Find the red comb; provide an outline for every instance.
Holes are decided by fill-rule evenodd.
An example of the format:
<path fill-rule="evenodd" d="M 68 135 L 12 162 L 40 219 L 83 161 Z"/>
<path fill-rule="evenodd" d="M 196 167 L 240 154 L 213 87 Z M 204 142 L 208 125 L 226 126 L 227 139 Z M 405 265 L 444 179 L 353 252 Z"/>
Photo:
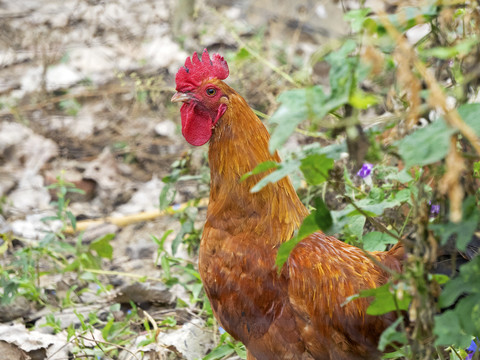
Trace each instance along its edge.
<path fill-rule="evenodd" d="M 217 78 L 222 80 L 228 77 L 229 73 L 228 64 L 220 54 L 213 54 L 211 59 L 206 48 L 204 50 L 201 59 L 198 56 L 196 52 L 194 52 L 191 58 L 187 58 L 184 66 L 180 68 L 176 75 L 176 90 L 183 92 L 192 90 L 200 85 L 203 80 L 210 78 Z"/>

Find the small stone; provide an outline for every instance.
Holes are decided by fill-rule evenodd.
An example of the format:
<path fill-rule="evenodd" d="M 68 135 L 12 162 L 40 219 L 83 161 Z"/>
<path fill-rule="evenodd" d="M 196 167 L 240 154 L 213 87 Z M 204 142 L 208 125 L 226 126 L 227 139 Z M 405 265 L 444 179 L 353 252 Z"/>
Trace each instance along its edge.
<path fill-rule="evenodd" d="M 127 285 L 121 288 L 119 294 L 115 297 L 114 301 L 120 303 L 128 303 L 131 301 L 138 304 L 174 304 L 175 298 L 166 285 L 159 282 L 153 283 L 148 282 L 144 283 L 136 282 L 135 283 Z"/>
<path fill-rule="evenodd" d="M 157 135 L 172 138 L 174 138 L 176 133 L 176 127 L 175 123 L 169 120 L 166 120 L 159 123 L 155 126 L 155 132 Z"/>
<path fill-rule="evenodd" d="M 31 311 L 30 304 L 27 299 L 22 296 L 18 296 L 10 304 L 0 305 L 0 322 L 8 322 L 14 320 L 18 318 L 26 317 Z"/>
<path fill-rule="evenodd" d="M 48 91 L 51 91 L 59 89 L 65 89 L 70 87 L 82 80 L 83 76 L 77 71 L 72 67 L 65 64 L 61 64 L 50 67 L 47 71 L 46 78 L 46 87 Z"/>
<path fill-rule="evenodd" d="M 156 246 L 151 240 L 141 239 L 134 244 L 130 245 L 126 248 L 126 254 L 131 260 L 146 259 L 150 259 L 156 251 Z"/>

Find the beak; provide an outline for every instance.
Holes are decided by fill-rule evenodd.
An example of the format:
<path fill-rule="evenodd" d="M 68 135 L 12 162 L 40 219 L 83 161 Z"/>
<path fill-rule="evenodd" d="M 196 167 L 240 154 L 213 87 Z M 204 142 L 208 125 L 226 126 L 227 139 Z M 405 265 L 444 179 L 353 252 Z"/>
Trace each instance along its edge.
<path fill-rule="evenodd" d="M 178 92 L 174 94 L 171 99 L 171 102 L 187 102 L 191 100 L 191 96 L 190 94 L 181 92 Z"/>

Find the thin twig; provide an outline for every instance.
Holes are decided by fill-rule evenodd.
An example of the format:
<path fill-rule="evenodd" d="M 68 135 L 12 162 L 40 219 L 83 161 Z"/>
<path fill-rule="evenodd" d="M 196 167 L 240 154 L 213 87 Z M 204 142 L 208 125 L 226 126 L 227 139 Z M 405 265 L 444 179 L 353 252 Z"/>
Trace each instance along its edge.
<path fill-rule="evenodd" d="M 92 226 L 110 223 L 122 227 L 135 223 L 149 221 L 163 216 L 176 214 L 195 203 L 198 200 L 186 202 L 178 205 L 171 206 L 164 210 L 157 210 L 118 217 L 106 217 L 98 219 L 91 219 L 77 222 L 75 230 L 70 226 L 65 229 L 64 233 L 68 234 L 72 234 L 83 231 Z M 208 198 L 201 198 L 196 206 L 206 206 L 208 203 Z"/>
<path fill-rule="evenodd" d="M 88 268 L 83 270 L 86 272 L 89 272 L 102 275 L 111 275 L 128 277 L 133 278 L 145 279 L 159 282 L 163 282 L 163 280 L 159 278 L 152 277 L 136 274 L 124 272 L 116 271 L 105 270 L 95 269 L 90 269 Z"/>

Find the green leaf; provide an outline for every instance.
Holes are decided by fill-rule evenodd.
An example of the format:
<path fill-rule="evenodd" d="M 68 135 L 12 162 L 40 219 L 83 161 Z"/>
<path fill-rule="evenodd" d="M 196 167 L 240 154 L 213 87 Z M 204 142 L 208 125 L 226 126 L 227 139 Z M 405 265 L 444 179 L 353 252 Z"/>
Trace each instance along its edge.
<path fill-rule="evenodd" d="M 383 352 L 388 345 L 394 343 L 402 345 L 407 343 L 406 333 L 397 330 L 397 328 L 403 320 L 403 316 L 401 316 L 386 329 L 383 332 L 379 340 L 378 349 Z"/>
<path fill-rule="evenodd" d="M 455 308 L 455 311 L 459 319 L 461 327 L 466 333 L 471 335 L 478 336 L 480 333 L 480 293 L 477 293 L 461 298 Z"/>
<path fill-rule="evenodd" d="M 325 99 L 325 95 L 320 85 L 306 88 L 290 90 L 282 93 L 277 99 L 281 104 L 277 111 L 271 116 L 269 122 L 277 125 L 272 132 L 269 147 L 271 154 L 282 145 L 293 132 L 298 125 L 303 121 L 309 118 L 317 117 L 322 118 L 327 112 L 322 105 Z"/>
<path fill-rule="evenodd" d="M 377 104 L 379 100 L 377 96 L 370 94 L 366 93 L 360 89 L 356 88 L 350 96 L 349 101 L 350 104 L 355 108 L 363 110 L 368 108 L 373 105 Z"/>
<path fill-rule="evenodd" d="M 404 160 L 407 168 L 416 165 L 423 166 L 442 160 L 447 155 L 449 148 L 449 140 L 452 134 L 456 131 L 452 128 L 447 127 L 443 118 L 441 118 L 431 124 L 412 133 L 396 143 L 399 153 Z"/>
<path fill-rule="evenodd" d="M 395 244 L 398 240 L 388 234 L 379 232 L 378 231 L 374 231 L 367 234 L 363 237 L 364 249 L 371 252 L 374 251 L 386 251 L 386 244 Z"/>
<path fill-rule="evenodd" d="M 351 28 L 354 33 L 358 32 L 362 29 L 364 21 L 366 20 L 367 16 L 371 10 L 370 8 L 365 8 L 361 9 L 351 10 L 344 15 L 344 19 L 350 22 Z"/>
<path fill-rule="evenodd" d="M 446 224 L 432 224 L 430 227 L 436 235 L 440 237 L 442 245 L 446 243 L 451 236 L 456 235 L 456 246 L 461 251 L 465 251 L 466 247 L 471 240 L 475 231 L 480 221 L 480 211 L 476 206 L 476 199 L 472 196 L 465 200 L 462 206 L 462 213 L 463 218 L 461 222 L 455 223 L 450 222 Z"/>
<path fill-rule="evenodd" d="M 254 187 L 252 187 L 250 191 L 253 193 L 260 191 L 264 187 L 270 183 L 274 183 L 288 175 L 293 172 L 297 170 L 299 166 L 299 162 L 295 160 L 286 161 L 278 165 L 277 171 L 274 171 L 261 179 Z"/>
<path fill-rule="evenodd" d="M 420 55 L 423 57 L 435 57 L 441 59 L 450 59 L 455 57 L 459 55 L 464 55 L 469 54 L 471 50 L 479 41 L 476 37 L 471 37 L 459 42 L 453 46 L 447 47 L 436 47 L 420 51 Z"/>
<path fill-rule="evenodd" d="M 81 189 L 73 187 L 74 188 L 69 188 L 66 190 L 70 193 L 74 193 L 85 194 L 85 191 Z"/>
<path fill-rule="evenodd" d="M 319 227 L 316 221 L 315 214 L 316 213 L 312 213 L 306 217 L 303 222 L 299 229 L 298 234 L 291 239 L 282 244 L 279 248 L 276 259 L 276 264 L 280 272 L 284 264 L 287 260 L 290 254 L 293 249 L 301 240 L 319 230 Z"/>
<path fill-rule="evenodd" d="M 40 219 L 42 222 L 46 222 L 50 221 L 59 220 L 59 217 L 57 216 L 46 216 L 48 217 L 43 217 Z"/>
<path fill-rule="evenodd" d="M 235 55 L 235 59 L 238 60 L 245 60 L 250 58 L 251 56 L 250 52 L 244 47 L 243 47 L 239 49 Z"/>
<path fill-rule="evenodd" d="M 70 221 L 71 225 L 74 231 L 75 229 L 76 231 L 76 222 L 77 224 L 76 218 L 71 211 L 66 211 L 66 214 L 68 218 Z"/>
<path fill-rule="evenodd" d="M 438 7 L 434 5 L 425 5 L 427 6 L 417 7 L 412 6 L 408 7 L 403 7 L 402 10 L 395 14 L 388 15 L 388 20 L 396 27 L 402 32 L 403 32 L 414 26 L 418 24 L 418 19 L 423 19 L 427 22 L 438 14 Z"/>
<path fill-rule="evenodd" d="M 450 279 L 447 275 L 441 274 L 432 274 L 428 275 L 430 276 L 432 280 L 436 281 L 439 285 L 443 285 L 447 283 Z"/>
<path fill-rule="evenodd" d="M 170 265 L 168 257 L 168 255 L 164 254 L 161 257 L 161 267 L 164 274 L 164 278 L 166 279 L 170 279 L 171 278 L 170 271 Z"/>
<path fill-rule="evenodd" d="M 436 336 L 435 345 L 439 346 L 442 345 L 449 346 L 454 344 L 462 348 L 468 347 L 471 341 L 471 336 L 465 333 L 461 328 L 459 319 L 457 315 L 453 310 L 449 310 L 435 317 L 435 323 L 434 327 L 433 332 Z"/>
<path fill-rule="evenodd" d="M 439 305 L 444 308 L 452 306 L 457 301 L 454 309 L 448 311 L 436 317 L 434 332 L 438 337 L 437 344 L 442 345 L 449 345 L 453 343 L 461 347 L 467 346 L 472 336 L 479 336 L 480 332 L 480 283 L 478 280 L 480 277 L 480 257 L 475 257 L 472 261 L 460 267 L 460 274 L 446 284 L 442 293 L 439 299 Z"/>
<path fill-rule="evenodd" d="M 325 232 L 329 232 L 331 230 L 333 223 L 332 215 L 321 197 L 317 197 L 315 200 L 315 209 L 312 213 L 314 216 L 315 221 L 319 229 Z"/>
<path fill-rule="evenodd" d="M 59 102 L 59 107 L 69 115 L 74 116 L 76 116 L 81 108 L 81 104 L 75 99 L 66 99 L 68 100 L 63 100 Z"/>
<path fill-rule="evenodd" d="M 111 334 L 113 327 L 114 322 L 114 318 L 112 316 L 107 323 L 105 325 L 101 331 L 102 335 L 104 339 L 108 340 Z"/>
<path fill-rule="evenodd" d="M 206 356 L 201 360 L 216 360 L 223 359 L 227 356 L 232 355 L 235 351 L 235 350 L 232 346 L 226 344 L 215 347 L 207 356 Z"/>
<path fill-rule="evenodd" d="M 296 245 L 305 238 L 319 230 L 327 232 L 332 228 L 333 220 L 330 212 L 321 198 L 319 197 L 315 199 L 315 204 L 316 210 L 315 210 L 305 218 L 300 227 L 295 237 L 280 245 L 277 255 L 276 264 L 279 270 L 281 269 L 288 258 L 291 252 Z"/>
<path fill-rule="evenodd" d="M 313 185 L 318 185 L 324 182 L 328 179 L 329 175 L 329 171 L 333 168 L 334 161 L 323 154 L 313 154 L 301 160 L 300 170 L 301 170 L 308 184 Z"/>
<path fill-rule="evenodd" d="M 441 160 L 446 157 L 449 150 L 450 138 L 457 130 L 447 126 L 443 117 L 431 124 L 412 133 L 396 143 L 399 153 L 404 160 L 407 168 L 415 165 L 424 166 Z M 480 134 L 480 121 L 477 120 L 480 116 L 480 104 L 476 103 L 472 104 L 464 104 L 457 109 L 460 116 L 466 124 L 470 126 L 478 137 Z"/>
<path fill-rule="evenodd" d="M 382 200 L 374 197 L 376 193 L 373 190 L 369 195 L 369 197 L 355 202 L 356 206 L 366 213 L 371 217 L 375 217 L 380 215 L 387 209 L 396 207 L 410 200 L 410 194 L 409 190 L 404 190 L 400 191 L 396 194 L 393 194 L 388 198 Z M 347 216 L 352 216 L 361 215 L 361 212 L 351 205 L 350 205 L 341 211 Z"/>
<path fill-rule="evenodd" d="M 395 295 L 394 291 L 392 291 L 393 285 L 388 283 L 378 288 L 365 290 L 360 292 L 360 297 L 367 297 L 374 296 L 374 299 L 370 305 L 367 309 L 367 314 L 372 315 L 380 315 L 385 314 L 389 312 L 396 311 L 398 305 L 398 310 L 407 310 L 411 301 L 411 297 L 404 291 L 402 299 L 398 299 Z"/>
<path fill-rule="evenodd" d="M 278 168 L 279 164 L 273 161 L 267 161 L 258 165 L 251 171 L 243 175 L 240 179 L 241 182 L 253 175 L 259 174 L 269 170 Z"/>
<path fill-rule="evenodd" d="M 166 182 L 163 187 L 160 194 L 159 199 L 159 209 L 162 210 L 166 209 L 174 200 L 176 195 L 176 191 L 173 187 L 172 183 Z"/>
<path fill-rule="evenodd" d="M 115 234 L 106 234 L 106 235 L 100 238 L 93 241 L 89 246 L 90 249 L 96 251 L 99 256 L 103 258 L 112 259 L 113 253 L 113 248 L 110 243 L 110 242 L 115 236 Z"/>
<path fill-rule="evenodd" d="M 453 279 L 447 282 L 442 293 L 439 298 L 439 306 L 443 308 L 451 306 L 456 300 L 459 297 L 463 294 L 476 293 L 480 293 L 480 283 L 477 278 L 480 278 L 480 256 L 477 256 L 468 263 L 461 266 L 460 269 L 460 275 Z"/>

